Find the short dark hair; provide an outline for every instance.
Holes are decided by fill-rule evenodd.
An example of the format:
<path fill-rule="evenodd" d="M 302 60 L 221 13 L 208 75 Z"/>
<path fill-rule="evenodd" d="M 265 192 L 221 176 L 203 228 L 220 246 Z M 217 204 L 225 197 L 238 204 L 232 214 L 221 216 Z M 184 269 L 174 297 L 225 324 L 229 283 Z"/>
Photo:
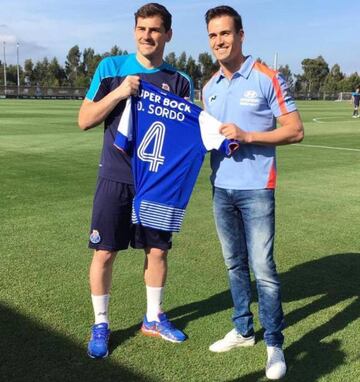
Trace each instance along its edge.
<path fill-rule="evenodd" d="M 219 6 L 212 8 L 207 11 L 205 15 L 206 25 L 208 26 L 209 23 L 212 19 L 223 16 L 229 16 L 233 18 L 234 22 L 235 29 L 237 33 L 241 30 L 243 29 L 242 20 L 242 19 L 239 13 L 234 9 L 232 7 L 223 5 L 224 6 Z"/>
<path fill-rule="evenodd" d="M 163 5 L 156 3 L 148 3 L 138 9 L 136 13 L 134 14 L 135 18 L 135 26 L 137 25 L 137 21 L 139 17 L 142 18 L 146 18 L 155 16 L 159 16 L 162 19 L 164 27 L 166 32 L 170 30 L 172 22 L 172 16 L 169 12 Z"/>

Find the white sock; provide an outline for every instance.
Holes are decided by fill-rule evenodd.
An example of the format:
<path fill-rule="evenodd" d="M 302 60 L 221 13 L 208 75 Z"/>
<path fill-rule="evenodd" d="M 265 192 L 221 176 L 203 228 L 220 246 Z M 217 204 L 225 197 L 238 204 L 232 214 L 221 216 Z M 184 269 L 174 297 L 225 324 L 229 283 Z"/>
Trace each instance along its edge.
<path fill-rule="evenodd" d="M 95 320 L 95 324 L 105 323 L 109 324 L 108 313 L 108 307 L 110 295 L 106 294 L 107 295 L 91 295 L 92 303 L 94 312 Z"/>
<path fill-rule="evenodd" d="M 162 312 L 161 307 L 163 295 L 163 292 L 164 288 L 162 287 L 154 287 L 146 286 L 147 304 L 147 310 L 146 315 L 147 319 L 149 322 L 154 321 L 159 321 L 158 314 Z"/>

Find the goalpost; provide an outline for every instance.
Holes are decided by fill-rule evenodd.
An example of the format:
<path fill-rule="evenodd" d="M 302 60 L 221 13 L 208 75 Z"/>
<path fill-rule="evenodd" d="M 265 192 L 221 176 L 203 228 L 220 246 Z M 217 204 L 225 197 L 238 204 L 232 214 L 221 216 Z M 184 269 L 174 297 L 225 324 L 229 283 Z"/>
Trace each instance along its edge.
<path fill-rule="evenodd" d="M 338 100 L 337 98 L 336 102 L 345 101 L 350 101 L 352 98 L 352 92 L 340 92 L 338 96 Z"/>

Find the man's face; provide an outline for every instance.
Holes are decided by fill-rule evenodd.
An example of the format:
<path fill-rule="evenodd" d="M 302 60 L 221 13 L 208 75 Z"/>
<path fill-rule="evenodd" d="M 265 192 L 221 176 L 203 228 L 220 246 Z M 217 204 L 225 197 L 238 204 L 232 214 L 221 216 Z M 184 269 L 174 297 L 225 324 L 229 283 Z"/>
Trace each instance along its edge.
<path fill-rule="evenodd" d="M 171 29 L 166 32 L 161 17 L 157 16 L 152 17 L 144 18 L 139 17 L 137 20 L 137 23 L 135 27 L 135 38 L 138 52 L 145 57 L 150 60 L 158 59 L 162 58 L 165 46 L 166 43 L 171 40 L 172 33 Z"/>
<path fill-rule="evenodd" d="M 229 16 L 225 15 L 223 16 L 217 17 L 211 20 L 208 25 L 208 33 L 210 46 L 217 60 L 221 63 L 230 63 L 238 60 L 242 55 L 242 45 L 244 37 L 243 31 L 236 32 L 233 18 Z"/>

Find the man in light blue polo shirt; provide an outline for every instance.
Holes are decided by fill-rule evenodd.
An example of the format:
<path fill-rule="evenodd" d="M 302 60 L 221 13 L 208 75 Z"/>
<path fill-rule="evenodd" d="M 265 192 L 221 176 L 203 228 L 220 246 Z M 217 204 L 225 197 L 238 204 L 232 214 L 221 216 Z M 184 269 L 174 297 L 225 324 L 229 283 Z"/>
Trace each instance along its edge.
<path fill-rule="evenodd" d="M 285 82 L 278 73 L 257 62 L 250 56 L 244 56 L 241 49 L 244 37 L 241 17 L 232 7 L 220 6 L 207 11 L 205 15 L 211 49 L 220 65 L 220 69 L 205 86 L 203 92 L 203 101 L 208 112 L 218 119 L 225 122 L 220 128 L 220 132 L 229 139 L 237 139 L 241 144 L 238 150 L 231 158 L 215 151 L 211 153 L 212 181 L 214 189 L 214 213 L 216 226 L 229 276 L 230 288 L 234 304 L 233 322 L 235 327 L 222 339 L 211 345 L 209 349 L 214 352 L 223 352 L 241 346 L 251 346 L 255 344 L 253 324 L 253 316 L 250 310 L 251 294 L 249 264 L 254 272 L 258 293 L 260 321 L 265 331 L 264 336 L 267 348 L 266 376 L 270 379 L 279 379 L 286 374 L 286 365 L 282 347 L 284 339 L 282 332 L 284 321 L 280 293 L 280 285 L 273 256 L 275 203 L 274 194 L 276 183 L 276 169 L 275 146 L 298 142 L 303 139 L 303 126 L 294 102 L 289 93 Z"/>

